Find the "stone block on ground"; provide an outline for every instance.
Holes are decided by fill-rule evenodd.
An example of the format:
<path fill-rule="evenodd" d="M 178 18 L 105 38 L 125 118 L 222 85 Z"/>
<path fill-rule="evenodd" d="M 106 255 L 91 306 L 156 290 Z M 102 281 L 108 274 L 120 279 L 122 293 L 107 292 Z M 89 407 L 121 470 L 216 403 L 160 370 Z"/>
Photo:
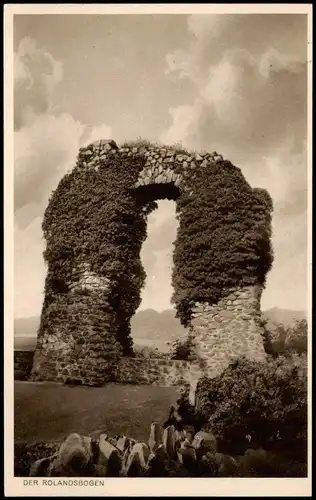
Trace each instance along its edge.
<path fill-rule="evenodd" d="M 185 440 L 185 431 L 183 430 L 176 430 L 175 433 L 175 438 L 176 442 L 180 442 L 180 443 Z"/>
<path fill-rule="evenodd" d="M 170 459 L 167 453 L 165 446 L 162 444 L 158 446 L 158 447 L 154 453 L 152 451 L 150 454 L 147 465 L 147 475 L 151 477 L 166 477 L 167 465 Z"/>
<path fill-rule="evenodd" d="M 120 452 L 115 446 L 108 441 L 106 435 L 101 434 L 98 441 L 99 449 L 99 456 L 97 464 L 96 464 L 99 470 L 103 470 L 103 476 L 114 477 L 118 477 L 120 473 L 122 464 L 122 460 Z"/>
<path fill-rule="evenodd" d="M 123 452 L 128 448 L 130 443 L 129 439 L 125 436 L 122 436 L 117 439 L 116 447 L 122 452 Z"/>
<path fill-rule="evenodd" d="M 192 472 L 196 469 L 197 456 L 195 448 L 189 443 L 186 441 L 181 442 L 181 446 L 177 451 L 177 456 L 178 460 L 188 471 Z"/>
<path fill-rule="evenodd" d="M 147 464 L 150 454 L 150 450 L 146 443 L 135 443 L 131 451 L 131 453 L 134 453 L 139 455 L 141 465 L 145 468 Z"/>
<path fill-rule="evenodd" d="M 185 426 L 184 431 L 184 438 L 190 443 L 192 443 L 194 438 L 195 432 L 194 427 L 192 426 Z"/>
<path fill-rule="evenodd" d="M 101 434 L 99 437 L 98 446 L 99 444 L 100 453 L 101 453 L 105 456 L 108 460 L 112 452 L 116 450 L 116 448 L 109 440 L 110 438 L 105 434 Z"/>
<path fill-rule="evenodd" d="M 192 442 L 192 446 L 197 450 L 199 456 L 205 455 L 207 452 L 211 452 L 215 454 L 217 451 L 217 444 L 215 436 L 212 433 L 203 431 L 198 431 L 200 432 L 196 433 Z"/>
<path fill-rule="evenodd" d="M 91 467 L 94 456 L 91 443 L 91 438 L 79 435 L 80 434 L 73 433 L 67 437 L 60 447 L 56 459 L 49 465 L 48 475 L 53 476 L 89 476 L 91 472 Z"/>
<path fill-rule="evenodd" d="M 107 439 L 107 443 L 108 441 L 112 446 L 117 447 L 118 438 L 116 437 L 111 437 L 107 436 L 106 441 Z"/>
<path fill-rule="evenodd" d="M 130 452 L 126 457 L 126 458 L 123 470 L 123 475 L 130 477 L 144 477 L 147 467 L 148 460 L 150 455 L 150 450 L 148 446 L 144 443 L 135 443 Z"/>
<path fill-rule="evenodd" d="M 151 451 L 155 451 L 162 442 L 162 429 L 160 424 L 154 421 L 151 425 L 150 430 L 150 434 L 148 442 L 148 445 Z"/>
<path fill-rule="evenodd" d="M 144 475 L 144 470 L 141 464 L 139 455 L 136 453 L 131 453 L 128 458 L 122 472 L 122 475 L 129 477 L 143 477 Z"/>
<path fill-rule="evenodd" d="M 47 477 L 49 473 L 49 468 L 54 461 L 57 457 L 57 454 L 50 457 L 46 457 L 35 461 L 31 466 L 30 468 L 29 477 Z"/>
<path fill-rule="evenodd" d="M 173 425 L 172 425 L 170 426 L 169 426 L 164 429 L 163 438 L 163 444 L 170 458 L 175 458 L 176 454 L 175 453 L 175 441 L 176 443 L 175 429 Z"/>

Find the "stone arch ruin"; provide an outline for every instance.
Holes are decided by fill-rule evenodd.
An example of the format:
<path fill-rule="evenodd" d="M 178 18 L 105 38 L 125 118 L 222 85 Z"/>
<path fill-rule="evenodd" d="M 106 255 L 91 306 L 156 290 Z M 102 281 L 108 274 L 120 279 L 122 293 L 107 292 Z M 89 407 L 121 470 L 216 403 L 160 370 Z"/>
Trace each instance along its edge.
<path fill-rule="evenodd" d="M 45 294 L 31 378 L 35 380 L 51 380 L 96 385 L 115 379 L 115 371 L 122 357 L 133 359 L 132 340 L 130 336 L 130 320 L 140 304 L 140 293 L 146 276 L 140 259 L 140 250 L 146 236 L 148 214 L 156 208 L 156 200 L 166 198 L 176 202 L 179 225 L 174 247 L 173 298 L 180 321 L 189 328 L 196 347 L 188 370 L 192 388 L 202 373 L 212 376 L 219 374 L 231 360 L 241 355 L 258 360 L 265 360 L 260 317 L 260 298 L 273 258 L 270 244 L 272 200 L 266 191 L 250 187 L 239 169 L 216 153 L 192 153 L 177 147 L 157 146 L 143 140 L 120 147 L 112 140 L 101 140 L 80 149 L 74 170 L 66 174 L 51 197 L 44 216 L 43 230 L 46 241 L 45 259 L 48 267 L 45 285 Z"/>

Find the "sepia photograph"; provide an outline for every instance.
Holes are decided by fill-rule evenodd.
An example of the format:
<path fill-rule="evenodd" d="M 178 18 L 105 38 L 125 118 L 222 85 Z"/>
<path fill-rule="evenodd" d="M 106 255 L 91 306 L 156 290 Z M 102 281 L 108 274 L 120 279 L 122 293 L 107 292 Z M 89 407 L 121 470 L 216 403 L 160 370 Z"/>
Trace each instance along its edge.
<path fill-rule="evenodd" d="M 8 496 L 87 496 L 176 495 L 221 496 L 223 491 L 232 496 L 247 495 L 252 484 L 255 496 L 278 496 L 278 489 L 263 479 L 274 478 L 287 495 L 310 496 L 311 296 L 311 134 L 312 8 L 310 4 L 256 5 L 172 5 L 7 5 L 5 25 L 5 294 L 5 445 L 6 449 L 5 480 Z"/>

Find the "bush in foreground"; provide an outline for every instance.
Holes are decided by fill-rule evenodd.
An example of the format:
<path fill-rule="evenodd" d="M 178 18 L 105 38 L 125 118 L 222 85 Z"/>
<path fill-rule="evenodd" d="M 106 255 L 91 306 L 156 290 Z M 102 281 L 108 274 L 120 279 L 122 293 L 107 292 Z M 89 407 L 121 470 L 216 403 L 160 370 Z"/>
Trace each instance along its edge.
<path fill-rule="evenodd" d="M 212 379 L 202 378 L 199 382 L 197 389 L 198 410 L 207 425 L 218 438 L 220 451 L 236 454 L 242 454 L 248 448 L 262 448 L 269 451 L 295 456 L 298 460 L 306 461 L 307 445 L 307 363 L 306 356 L 294 355 L 288 358 L 281 356 L 275 360 L 271 358 L 266 364 L 244 359 L 240 359 L 231 364 L 220 376 Z"/>

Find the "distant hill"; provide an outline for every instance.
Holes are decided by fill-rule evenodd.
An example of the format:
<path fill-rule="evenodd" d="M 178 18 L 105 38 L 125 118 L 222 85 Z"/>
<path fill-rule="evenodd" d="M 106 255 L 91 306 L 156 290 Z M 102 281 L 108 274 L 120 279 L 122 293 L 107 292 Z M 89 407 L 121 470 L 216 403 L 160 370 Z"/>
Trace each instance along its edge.
<path fill-rule="evenodd" d="M 38 316 L 32 316 L 34 317 L 20 318 L 16 318 L 14 321 L 14 336 L 32 337 L 36 337 L 40 322 L 40 317 Z"/>
<path fill-rule="evenodd" d="M 36 348 L 36 336 L 26 336 L 28 337 L 22 336 L 15 336 L 14 339 L 14 349 L 26 351 L 33 350 Z"/>
<path fill-rule="evenodd" d="M 175 311 L 171 309 L 165 310 L 161 312 L 151 309 L 138 311 L 131 320 L 131 325 L 132 335 L 135 343 L 139 345 L 147 345 L 151 347 L 157 347 L 162 350 L 166 350 L 166 341 L 171 342 L 180 337 L 186 334 L 187 330 L 181 325 L 179 320 L 175 316 Z M 15 319 L 14 325 L 15 345 L 16 348 L 27 348 L 31 349 L 35 347 L 35 341 L 40 320 L 40 317 L 31 317 L 27 318 L 21 318 Z M 294 324 L 296 320 L 306 318 L 306 313 L 303 311 L 298 311 L 275 308 L 263 311 L 264 318 L 268 320 L 268 326 L 273 327 L 273 325 L 281 323 L 288 327 Z"/>
<path fill-rule="evenodd" d="M 160 312 L 150 309 L 138 311 L 133 317 L 131 321 L 131 326 L 133 337 L 141 338 L 147 338 L 153 340 L 162 338 L 170 339 L 170 335 L 173 338 L 177 338 L 187 331 L 181 325 L 179 320 L 175 318 L 175 312 L 171 309 Z M 32 337 L 36 336 L 40 321 L 40 316 L 35 316 L 33 317 L 15 319 L 14 324 L 14 336 Z"/>
<path fill-rule="evenodd" d="M 33 316 L 35 317 L 22 318 L 18 318 L 14 320 L 14 349 L 29 350 L 35 349 L 37 332 L 39 327 L 40 321 L 40 316 Z"/>
<path fill-rule="evenodd" d="M 307 318 L 307 313 L 304 311 L 295 310 L 281 309 L 275 307 L 265 311 L 263 311 L 262 315 L 268 321 L 267 326 L 272 326 L 276 324 L 282 324 L 286 327 L 290 327 L 294 325 L 295 322 L 302 319 Z"/>
<path fill-rule="evenodd" d="M 147 309 L 138 312 L 134 315 L 131 321 L 131 328 L 133 339 L 143 339 L 172 341 L 187 333 L 187 331 L 181 324 L 179 320 L 175 316 L 175 310 L 165 310 L 161 312 L 151 309 Z"/>

